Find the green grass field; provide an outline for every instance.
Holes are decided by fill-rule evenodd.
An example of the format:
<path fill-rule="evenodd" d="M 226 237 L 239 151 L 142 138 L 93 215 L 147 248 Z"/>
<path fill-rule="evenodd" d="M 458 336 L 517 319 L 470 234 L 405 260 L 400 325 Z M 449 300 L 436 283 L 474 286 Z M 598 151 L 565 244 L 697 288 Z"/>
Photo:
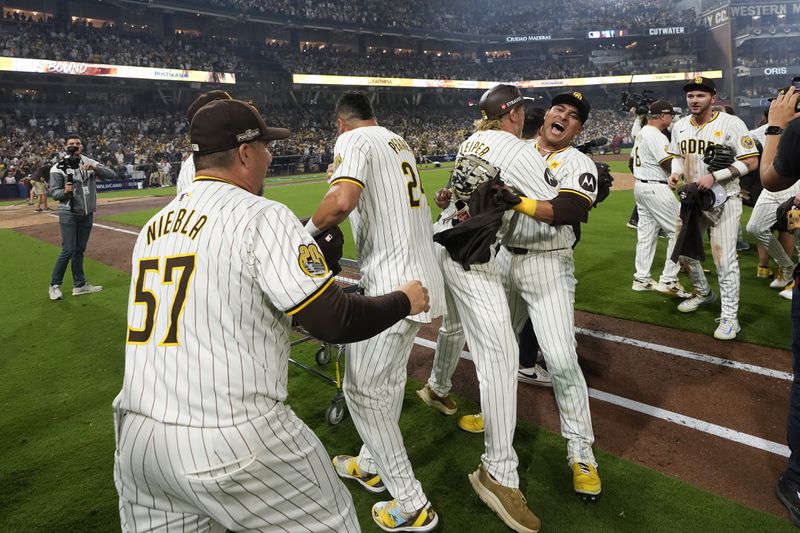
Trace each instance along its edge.
<path fill-rule="evenodd" d="M 579 281 L 576 294 L 576 309 L 700 333 L 711 334 L 716 326 L 713 320 L 719 316 L 719 306 L 701 307 L 697 312 L 687 315 L 677 311 L 677 303 L 667 297 L 651 292 L 640 293 L 630 290 L 634 269 L 636 232 L 625 226 L 634 204 L 633 193 L 629 191 L 613 191 L 608 199 L 590 212 L 589 223 L 583 226 L 581 240 L 575 251 L 576 276 Z M 755 246 L 749 251 L 740 253 L 741 289 L 740 321 L 744 327 L 737 339 L 747 342 L 788 349 L 790 342 L 790 329 L 787 325 L 790 302 L 777 296 L 777 291 L 768 288 L 768 283 L 754 276 L 757 265 Z M 265 196 L 288 205 L 299 217 L 310 216 L 327 190 L 327 183 L 319 181 L 266 189 Z M 428 196 L 446 183 L 449 169 L 432 169 L 423 171 L 421 175 Z M 158 209 L 151 209 L 106 217 L 110 220 L 141 227 Z M 657 278 L 663 266 L 666 248 L 666 239 L 660 239 L 652 270 L 653 277 Z M 344 257 L 356 258 L 349 221 L 341 224 L 346 239 Z M 708 278 L 714 290 L 718 292 L 715 270 L 709 249 L 705 266 L 711 270 Z M 745 226 L 751 210 L 746 207 L 741 225 Z M 430 201 L 433 218 L 437 217 L 440 210 Z M 682 275 L 682 282 L 686 288 L 690 286 L 688 279 Z"/>
<path fill-rule="evenodd" d="M 118 529 L 118 513 L 112 473 L 114 447 L 110 405 L 121 384 L 129 275 L 88 259 L 86 266 L 91 281 L 107 287 L 100 294 L 50 303 L 42 289 L 59 249 L 10 230 L 0 230 L 0 268 L 20 274 L 0 277 L 4 322 L 0 335 L 2 345 L 0 402 L 4 415 L 0 421 L 0 531 L 61 531 L 104 532 Z M 743 506 L 597 450 L 605 488 L 603 498 L 594 506 L 581 505 L 571 493 L 571 478 L 564 459 L 564 442 L 560 436 L 520 423 L 516 437 L 522 485 L 532 507 L 543 520 L 545 532 L 640 532 L 793 531 L 788 521 Z M 616 192 L 592 214 L 576 252 L 578 286 L 575 304 L 579 309 L 711 334 L 717 310 L 701 310 L 690 318 L 675 311 L 675 303 L 655 294 L 630 291 L 635 233 L 624 226 L 633 203 L 631 192 Z M 465 476 L 477 467 L 484 440 L 458 430 L 455 417 L 444 417 L 422 406 L 413 391 L 420 384 L 409 382 L 401 425 L 414 469 L 441 516 L 440 532 L 505 532 L 502 524 L 475 496 Z M 788 305 L 755 276 L 755 251 L 742 253 L 742 340 L 770 346 L 789 347 Z M 331 454 L 357 452 L 360 443 L 350 418 L 333 428 L 324 421 L 324 411 L 335 390 L 308 374 L 290 366 L 289 403 L 319 436 Z M 299 215 L 310 215 L 327 188 L 322 182 L 267 189 L 266 196 L 287 203 Z M 378 531 L 369 518 L 369 507 L 380 499 L 349 483 L 365 531 Z M 446 170 L 423 172 L 423 179 L 429 195 L 445 182 Z M 153 212 L 138 212 L 110 218 L 141 226 Z M 307 344 L 294 349 L 293 356 L 311 363 L 314 346 Z M 477 406 L 457 397 L 462 412 L 471 412 Z M 333 372 L 331 363 L 323 371 Z"/>

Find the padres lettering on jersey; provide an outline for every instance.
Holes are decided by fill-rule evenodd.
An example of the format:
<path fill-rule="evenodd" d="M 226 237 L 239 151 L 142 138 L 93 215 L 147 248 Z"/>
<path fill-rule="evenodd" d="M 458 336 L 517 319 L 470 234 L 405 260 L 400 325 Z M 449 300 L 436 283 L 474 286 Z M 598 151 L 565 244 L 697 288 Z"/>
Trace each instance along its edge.
<path fill-rule="evenodd" d="M 179 195 L 148 222 L 138 237 L 133 254 L 133 278 L 129 295 L 126 363 L 123 389 L 115 402 L 116 408 L 139 413 L 163 423 L 197 427 L 220 427 L 236 425 L 267 413 L 277 401 L 285 400 L 290 322 L 289 316 L 304 308 L 334 281 L 314 240 L 303 229 L 296 217 L 283 205 L 251 194 L 229 183 L 212 178 L 197 177 L 191 194 Z"/>
<path fill-rule="evenodd" d="M 714 112 L 708 122 L 698 125 L 692 116 L 685 117 L 675 122 L 672 131 L 672 138 L 668 151 L 670 155 L 684 158 L 684 179 L 688 184 L 708 173 L 708 167 L 702 162 L 704 150 L 709 146 L 715 144 L 725 144 L 735 150 L 737 159 L 741 160 L 758 154 L 754 142 L 742 120 L 735 116 L 722 113 Z M 730 197 L 740 191 L 738 177 L 721 182 Z"/>
<path fill-rule="evenodd" d="M 349 214 L 362 276 L 360 283 L 368 296 L 385 294 L 394 290 L 409 280 L 418 279 L 429 289 L 431 311 L 414 316 L 415 320 L 427 322 L 444 312 L 444 298 L 441 274 L 434 252 L 432 239 L 431 214 L 413 152 L 405 140 L 387 129 L 379 126 L 367 126 L 348 131 L 338 137 L 334 150 L 334 171 L 329 181 L 331 185 L 342 181 L 354 184 L 363 189 L 358 206 Z"/>
<path fill-rule="evenodd" d="M 572 147 L 568 147 L 547 155 L 545 162 L 547 166 L 546 181 L 559 193 L 573 194 L 587 201 L 590 206 L 597 196 L 598 177 L 595 164 L 589 157 Z M 511 233 L 503 242 L 508 246 L 540 251 L 571 248 L 575 241 L 575 234 L 573 228 L 567 225 L 555 226 L 524 216 L 517 216 Z M 538 143 L 529 143 L 538 154 Z"/>

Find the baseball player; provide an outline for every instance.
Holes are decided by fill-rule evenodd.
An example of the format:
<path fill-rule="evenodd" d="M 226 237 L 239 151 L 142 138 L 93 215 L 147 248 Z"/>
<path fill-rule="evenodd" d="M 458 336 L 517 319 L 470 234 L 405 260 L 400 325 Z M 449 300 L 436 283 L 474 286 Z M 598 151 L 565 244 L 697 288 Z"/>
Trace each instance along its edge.
<path fill-rule="evenodd" d="M 288 137 L 288 130 L 268 127 L 255 109 L 244 102 L 227 99 L 209 103 L 197 112 L 191 124 L 192 147 L 198 174 L 189 193 L 180 194 L 150 220 L 139 235 L 133 253 L 133 277 L 129 297 L 125 372 L 122 390 L 114 401 L 116 438 L 115 483 L 119 496 L 122 531 L 133 531 L 360 531 L 350 495 L 333 471 L 322 443 L 285 404 L 291 316 L 318 338 L 334 342 L 355 342 L 390 326 L 408 314 L 428 310 L 426 290 L 417 282 L 406 283 L 398 290 L 377 298 L 344 294 L 335 284 L 320 249 L 287 207 L 262 197 L 263 180 L 271 159 L 267 142 Z"/>
<path fill-rule="evenodd" d="M 680 212 L 680 204 L 667 183 L 672 158 L 667 152 L 669 141 L 663 131 L 667 129 L 672 122 L 675 111 L 669 102 L 658 100 L 649 106 L 646 126 L 642 127 L 635 140 L 632 152 L 635 183 L 634 191 L 639 217 L 637 228 L 637 243 L 635 259 L 635 272 L 632 287 L 634 291 L 655 291 L 688 299 L 692 295 L 685 291 L 678 281 L 679 264 L 670 259 L 676 240 L 676 225 Z M 656 252 L 657 240 L 661 231 L 667 235 L 668 241 L 665 263 L 658 284 L 651 278 L 650 269 Z"/>
<path fill-rule="evenodd" d="M 791 248 L 787 251 L 779 240 L 774 234 L 771 228 L 776 222 L 776 211 L 779 205 L 789 198 L 800 193 L 800 182 L 796 182 L 786 190 L 778 192 L 763 190 L 759 196 L 753 209 L 746 228 L 747 232 L 755 238 L 758 244 L 764 247 L 767 253 L 778 264 L 778 269 L 775 274 L 775 279 L 771 282 L 770 287 L 781 290 L 781 295 L 791 298 L 791 291 L 783 292 L 792 281 L 792 274 L 795 264 L 791 257 Z M 762 146 L 764 145 L 768 123 L 750 132 L 751 137 Z"/>
<path fill-rule="evenodd" d="M 371 516 L 382 529 L 390 531 L 428 531 L 438 523 L 438 518 L 412 469 L 398 424 L 403 401 L 407 362 L 419 326 L 444 312 L 442 277 L 433 248 L 430 212 L 412 150 L 403 138 L 379 125 L 367 95 L 349 91 L 339 99 L 336 109 L 337 126 L 340 134 L 336 142 L 329 190 L 306 227 L 313 235 L 350 217 L 361 273 L 360 284 L 366 295 L 382 294 L 410 275 L 421 281 L 430 290 L 431 311 L 410 316 L 373 338 L 347 346 L 346 372 L 343 389 L 355 425 L 364 443 L 357 457 L 339 455 L 332 460 L 340 477 L 355 479 L 373 493 L 388 489 L 394 499 L 374 504 Z"/>
<path fill-rule="evenodd" d="M 470 265 L 469 271 L 451 257 L 443 245 L 435 244 L 445 281 L 447 309 L 439 334 L 430 378 L 418 395 L 427 404 L 446 414 L 455 414 L 457 405 L 449 398 L 453 375 L 466 339 L 469 345 L 479 380 L 485 447 L 478 470 L 468 477 L 478 496 L 514 531 L 538 531 L 542 523 L 529 509 L 519 488 L 518 458 L 512 444 L 516 421 L 516 401 L 518 349 L 504 288 L 492 258 L 487 263 Z M 516 86 L 500 84 L 485 92 L 479 102 L 482 119 L 476 122 L 476 131 L 460 145 L 452 180 L 454 193 L 440 191 L 437 200 L 448 199 L 448 204 L 433 229 L 437 234 L 456 226 L 465 215 L 458 211 L 459 201 L 465 201 L 464 176 L 470 174 L 470 158 L 478 158 L 484 168 L 496 168 L 506 184 L 524 193 L 527 198 L 539 198 L 543 205 L 555 196 L 555 189 L 544 180 L 546 165 L 531 143 L 520 139 L 525 123 L 525 102 Z M 498 232 L 499 236 L 507 233 L 512 213 L 507 213 Z"/>
<path fill-rule="evenodd" d="M 738 178 L 755 169 L 758 165 L 757 148 L 744 123 L 736 116 L 712 111 L 711 107 L 717 98 L 714 80 L 699 76 L 683 87 L 686 94 L 687 105 L 691 114 L 676 122 L 672 130 L 672 137 L 668 152 L 673 157 L 671 165 L 672 172 L 668 181 L 671 187 L 676 187 L 681 178 L 687 183 L 697 183 L 699 190 L 708 190 L 716 183 L 721 183 L 727 194 L 727 200 L 723 206 L 721 216 L 716 223 L 703 222 L 710 226 L 711 250 L 717 269 L 722 302 L 719 323 L 713 335 L 718 340 L 733 340 L 741 329 L 737 319 L 740 287 L 739 267 L 736 249 L 742 207 Z M 694 296 L 685 300 L 678 305 L 678 310 L 687 313 L 695 311 L 699 306 L 713 303 L 716 299 L 698 260 L 681 256 L 681 263 L 686 266 L 693 286 Z M 703 158 L 706 148 L 713 144 L 724 144 L 735 151 L 737 160 L 731 166 L 709 173 Z"/>
<path fill-rule="evenodd" d="M 576 91 L 555 96 L 546 115 L 542 132 L 535 146 L 548 164 L 547 180 L 559 193 L 550 203 L 551 208 L 547 214 L 536 214 L 535 218 L 518 215 L 497 254 L 497 266 L 506 285 L 514 330 L 518 332 L 529 315 L 532 321 L 550 374 L 560 414 L 562 435 L 568 440 L 568 457 L 575 492 L 587 501 L 596 501 L 602 490 L 592 446 L 594 441 L 586 382 L 578 363 L 574 327 L 574 266 L 572 249 L 576 239 L 576 228 L 588 219 L 588 212 L 596 197 L 598 184 L 596 164 L 588 157 L 569 145 L 589 117 L 590 106 L 583 94 Z"/>
<path fill-rule="evenodd" d="M 176 195 L 179 195 L 188 189 L 195 177 L 195 168 L 193 154 L 190 154 L 182 163 L 180 168 L 178 177 L 176 181 Z M 198 110 L 211 101 L 222 99 L 231 99 L 230 94 L 225 91 L 219 90 L 213 90 L 202 94 L 193 101 L 187 109 L 187 120 L 190 124 L 194 116 Z"/>

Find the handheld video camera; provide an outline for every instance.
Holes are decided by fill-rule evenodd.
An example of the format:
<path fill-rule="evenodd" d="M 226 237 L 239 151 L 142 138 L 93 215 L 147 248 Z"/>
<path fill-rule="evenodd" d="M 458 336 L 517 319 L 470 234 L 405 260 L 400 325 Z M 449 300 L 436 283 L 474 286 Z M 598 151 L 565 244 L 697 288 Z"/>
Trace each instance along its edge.
<path fill-rule="evenodd" d="M 644 90 L 640 93 L 631 93 L 627 91 L 622 93 L 621 102 L 621 106 L 626 112 L 634 108 L 636 115 L 644 115 L 648 113 L 649 105 L 656 101 L 656 99 L 652 94 L 652 90 Z"/>

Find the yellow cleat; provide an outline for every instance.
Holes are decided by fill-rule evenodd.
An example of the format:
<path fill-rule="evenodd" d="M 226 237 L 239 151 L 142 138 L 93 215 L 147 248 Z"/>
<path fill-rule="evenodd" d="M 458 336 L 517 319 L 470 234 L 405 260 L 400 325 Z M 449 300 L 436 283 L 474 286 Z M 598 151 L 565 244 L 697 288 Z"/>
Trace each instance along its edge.
<path fill-rule="evenodd" d="M 757 270 L 757 278 L 768 278 L 772 276 L 772 272 L 769 266 L 762 265 L 758 265 Z"/>
<path fill-rule="evenodd" d="M 376 503 L 372 508 L 372 517 L 376 524 L 384 531 L 427 532 L 435 528 L 438 523 L 438 516 L 434 511 L 429 503 L 424 507 L 414 513 L 406 513 L 401 510 L 396 500 L 392 500 Z"/>
<path fill-rule="evenodd" d="M 573 482 L 574 490 L 584 502 L 595 502 L 599 499 L 602 488 L 600 479 L 595 466 L 591 464 L 582 462 L 576 462 L 571 465 L 573 476 Z"/>
<path fill-rule="evenodd" d="M 484 433 L 484 425 L 482 415 L 482 413 L 478 413 L 473 415 L 466 415 L 461 417 L 458 422 L 458 426 L 463 430 L 472 433 Z"/>

